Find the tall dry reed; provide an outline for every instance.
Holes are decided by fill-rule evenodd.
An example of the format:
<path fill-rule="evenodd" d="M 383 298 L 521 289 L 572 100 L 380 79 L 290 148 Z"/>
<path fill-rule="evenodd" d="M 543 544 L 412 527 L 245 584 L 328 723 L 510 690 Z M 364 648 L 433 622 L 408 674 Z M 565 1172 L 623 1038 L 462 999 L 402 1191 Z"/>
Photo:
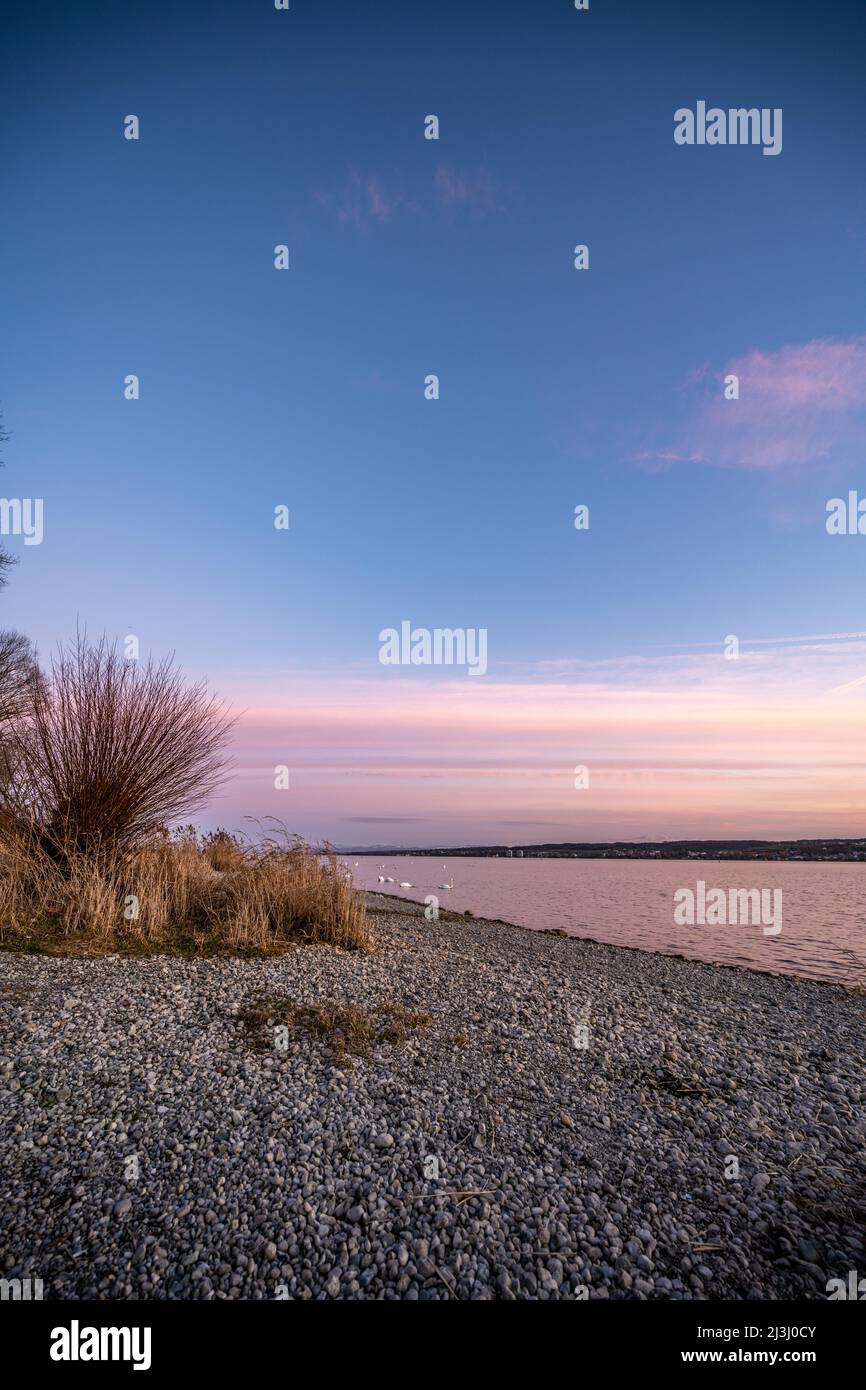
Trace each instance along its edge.
<path fill-rule="evenodd" d="M 222 832 L 201 839 L 191 831 L 155 836 L 136 850 L 70 851 L 60 864 L 37 837 L 20 833 L 0 833 L 0 942 L 60 947 L 64 942 L 77 948 L 152 950 L 179 948 L 190 951 L 271 951 L 294 941 L 335 944 L 347 949 L 371 950 L 372 943 L 363 895 L 357 892 L 333 853 L 322 853 L 282 831 L 249 842 Z"/>

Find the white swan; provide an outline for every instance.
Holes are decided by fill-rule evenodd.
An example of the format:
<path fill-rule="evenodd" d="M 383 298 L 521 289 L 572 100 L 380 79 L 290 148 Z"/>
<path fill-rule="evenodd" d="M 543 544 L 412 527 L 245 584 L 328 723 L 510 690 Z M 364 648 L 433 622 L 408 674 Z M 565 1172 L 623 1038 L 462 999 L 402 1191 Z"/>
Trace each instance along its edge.
<path fill-rule="evenodd" d="M 399 883 L 400 887 L 404 889 L 414 887 L 411 883 L 407 881 L 403 881 Z"/>
<path fill-rule="evenodd" d="M 394 878 L 389 876 L 385 878 L 385 882 L 393 883 L 395 882 Z"/>
<path fill-rule="evenodd" d="M 383 875 L 378 875 L 378 883 L 382 883 L 386 881 Z"/>
<path fill-rule="evenodd" d="M 454 888 L 453 875 L 449 883 L 438 885 L 439 889 L 443 891 L 450 890 Z"/>

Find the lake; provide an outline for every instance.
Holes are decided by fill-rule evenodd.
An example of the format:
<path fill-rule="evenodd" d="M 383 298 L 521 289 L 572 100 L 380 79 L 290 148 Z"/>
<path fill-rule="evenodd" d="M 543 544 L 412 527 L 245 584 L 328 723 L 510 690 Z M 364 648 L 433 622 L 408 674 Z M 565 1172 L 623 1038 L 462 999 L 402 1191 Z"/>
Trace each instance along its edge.
<path fill-rule="evenodd" d="M 866 864 L 672 860 L 454 858 L 447 861 L 419 856 L 347 857 L 356 885 L 420 901 L 434 893 L 443 909 L 501 919 L 535 929 L 554 928 L 603 942 L 837 983 L 866 984 Z M 674 894 L 686 888 L 696 893 L 699 879 L 710 889 L 762 889 L 781 893 L 781 931 L 767 935 L 760 925 L 676 925 Z M 398 883 L 378 883 L 379 874 L 394 878 Z M 450 891 L 440 888 L 453 877 L 454 887 Z M 408 881 L 412 888 L 399 889 L 398 881 Z"/>

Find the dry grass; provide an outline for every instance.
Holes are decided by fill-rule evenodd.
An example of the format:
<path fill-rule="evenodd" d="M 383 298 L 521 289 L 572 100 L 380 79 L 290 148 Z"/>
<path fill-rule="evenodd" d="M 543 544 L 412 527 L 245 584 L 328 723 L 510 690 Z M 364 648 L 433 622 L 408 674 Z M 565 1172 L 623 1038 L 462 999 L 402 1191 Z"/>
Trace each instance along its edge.
<path fill-rule="evenodd" d="M 224 830 L 220 829 L 201 838 L 201 851 L 208 864 L 217 871 L 224 872 L 242 868 L 245 862 L 245 852 L 244 847 L 237 837 Z"/>
<path fill-rule="evenodd" d="M 132 851 L 70 852 L 59 862 L 36 837 L 7 830 L 0 835 L 0 944 L 8 947 L 93 954 L 114 951 L 138 953 L 180 950 L 187 953 L 275 951 L 295 942 L 327 943 L 367 951 L 373 947 L 364 901 L 332 853 L 320 853 L 282 831 L 251 843 L 221 831 L 200 840 L 192 829 L 152 838 Z"/>
<path fill-rule="evenodd" d="M 352 1003 L 299 1004 L 290 997 L 265 996 L 255 997 L 239 1011 L 238 1020 L 257 1049 L 264 1050 L 273 1045 L 267 1031 L 279 1025 L 298 1027 L 315 1037 L 326 1042 L 334 1060 L 346 1062 L 352 1056 L 365 1055 L 374 1047 L 384 1044 L 401 1045 L 413 1030 L 429 1027 L 432 1020 L 428 1013 L 409 1011 L 399 1005 L 389 1003 L 369 1010 Z"/>

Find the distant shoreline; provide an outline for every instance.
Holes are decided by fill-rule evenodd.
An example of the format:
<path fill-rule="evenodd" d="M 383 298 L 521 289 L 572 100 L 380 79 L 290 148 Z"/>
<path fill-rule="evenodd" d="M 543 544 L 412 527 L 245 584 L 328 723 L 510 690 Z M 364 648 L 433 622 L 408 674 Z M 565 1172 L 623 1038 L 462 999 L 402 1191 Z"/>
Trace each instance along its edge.
<path fill-rule="evenodd" d="M 397 856 L 444 858 L 468 857 L 477 858 L 612 859 L 656 859 L 679 860 L 797 862 L 866 862 L 866 839 L 824 839 L 777 841 L 749 840 L 666 841 L 654 842 L 599 842 L 548 844 L 513 846 L 468 846 L 427 848 L 409 847 L 351 847 L 338 849 L 336 853 L 368 857 Z"/>

